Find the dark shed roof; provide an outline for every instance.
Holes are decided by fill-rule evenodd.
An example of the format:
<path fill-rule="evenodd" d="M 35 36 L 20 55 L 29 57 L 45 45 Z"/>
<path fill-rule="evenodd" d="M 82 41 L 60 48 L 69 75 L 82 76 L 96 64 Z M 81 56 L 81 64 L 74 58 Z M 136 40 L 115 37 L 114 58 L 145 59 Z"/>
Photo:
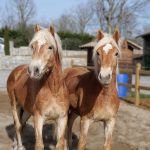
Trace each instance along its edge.
<path fill-rule="evenodd" d="M 145 38 L 143 37 L 150 36 L 150 32 L 147 33 L 142 34 L 138 36 L 137 35 L 137 39 L 139 37 Z"/>

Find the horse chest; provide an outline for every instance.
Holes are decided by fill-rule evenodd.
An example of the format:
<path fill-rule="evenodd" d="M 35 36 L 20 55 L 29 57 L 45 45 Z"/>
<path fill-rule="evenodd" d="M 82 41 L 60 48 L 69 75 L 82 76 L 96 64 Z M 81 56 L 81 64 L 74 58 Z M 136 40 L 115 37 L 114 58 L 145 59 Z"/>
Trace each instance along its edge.
<path fill-rule="evenodd" d="M 66 114 L 66 110 L 64 106 L 64 103 L 60 101 L 56 98 L 51 98 L 50 100 L 45 107 L 43 111 L 43 112 L 45 116 L 46 117 L 50 119 L 57 119 L 57 118 L 65 115 Z"/>
<path fill-rule="evenodd" d="M 114 111 L 112 107 L 110 106 L 112 105 L 107 104 L 109 105 L 103 105 L 102 107 L 98 105 L 93 109 L 93 119 L 96 121 L 103 120 L 107 120 L 113 116 L 114 115 Z"/>

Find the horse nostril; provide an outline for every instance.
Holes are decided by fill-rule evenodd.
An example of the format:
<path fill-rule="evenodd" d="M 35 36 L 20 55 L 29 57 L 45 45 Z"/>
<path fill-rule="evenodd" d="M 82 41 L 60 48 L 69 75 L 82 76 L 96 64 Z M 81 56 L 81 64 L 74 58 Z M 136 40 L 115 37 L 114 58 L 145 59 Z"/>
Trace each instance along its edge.
<path fill-rule="evenodd" d="M 99 73 L 99 78 L 102 79 L 101 73 Z"/>
<path fill-rule="evenodd" d="M 110 79 L 110 74 L 108 74 L 107 77 L 107 79 Z"/>
<path fill-rule="evenodd" d="M 37 74 L 39 74 L 39 68 L 37 67 L 34 68 L 34 73 Z"/>

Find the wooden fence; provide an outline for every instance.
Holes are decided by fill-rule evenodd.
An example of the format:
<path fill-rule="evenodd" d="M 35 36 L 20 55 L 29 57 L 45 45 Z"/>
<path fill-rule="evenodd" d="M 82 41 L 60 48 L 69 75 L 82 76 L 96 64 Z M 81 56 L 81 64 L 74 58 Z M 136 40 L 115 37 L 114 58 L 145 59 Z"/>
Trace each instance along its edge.
<path fill-rule="evenodd" d="M 137 62 L 135 71 L 132 69 L 120 69 L 120 71 L 119 69 L 120 73 L 125 73 L 129 75 L 130 76 L 133 74 L 135 74 L 135 84 L 127 83 L 128 84 L 120 83 L 117 85 L 124 86 L 125 86 L 129 88 L 134 88 L 135 90 L 135 105 L 138 106 L 140 105 L 140 90 L 146 90 L 150 91 L 150 87 L 141 85 L 140 82 L 140 75 L 150 75 L 150 71 L 148 70 L 142 70 L 141 68 L 141 64 L 139 63 L 138 64 Z M 92 66 L 84 66 L 74 65 L 73 62 L 73 60 L 71 63 L 72 67 L 85 67 L 89 69 L 94 69 L 94 67 Z"/>

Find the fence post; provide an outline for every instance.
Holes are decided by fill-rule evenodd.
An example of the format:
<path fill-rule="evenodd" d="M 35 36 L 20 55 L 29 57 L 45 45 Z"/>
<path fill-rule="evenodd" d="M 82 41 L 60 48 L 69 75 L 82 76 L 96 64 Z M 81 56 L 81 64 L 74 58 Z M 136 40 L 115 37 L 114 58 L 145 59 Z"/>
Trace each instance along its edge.
<path fill-rule="evenodd" d="M 140 75 L 141 65 L 142 64 L 138 63 L 136 65 L 136 70 L 135 83 L 135 105 L 138 106 L 140 105 Z"/>

